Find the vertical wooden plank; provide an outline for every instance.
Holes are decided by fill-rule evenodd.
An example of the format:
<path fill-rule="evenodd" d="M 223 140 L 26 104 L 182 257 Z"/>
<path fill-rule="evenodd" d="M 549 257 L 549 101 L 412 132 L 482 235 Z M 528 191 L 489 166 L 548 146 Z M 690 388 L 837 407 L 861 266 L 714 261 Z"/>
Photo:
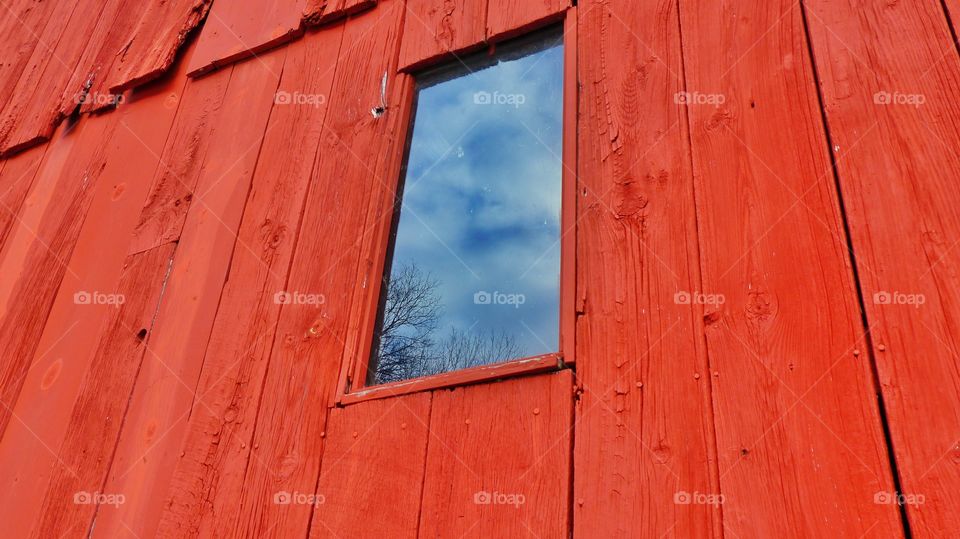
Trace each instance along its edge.
<path fill-rule="evenodd" d="M 232 115 L 236 119 L 237 113 L 226 108 L 224 102 L 233 68 L 229 68 L 208 77 L 196 80 L 189 80 L 185 88 L 183 101 L 171 130 L 168 144 L 161 156 L 161 166 L 157 168 L 149 193 L 146 198 L 129 246 L 130 254 L 150 249 L 168 242 L 179 240 L 196 192 L 211 147 L 222 132 L 216 130 L 220 117 Z"/>
<path fill-rule="evenodd" d="M 64 260 L 67 265 L 41 335 L 13 411 L 17 418 L 0 441 L 0 484 L 15 485 L 15 499 L 7 504 L 28 527 L 17 535 L 25 535 L 36 520 L 51 471 L 57 469 L 57 463 L 74 459 L 73 455 L 57 455 L 75 416 L 71 416 L 84 376 L 91 364 L 103 324 L 117 307 L 117 286 L 127 251 L 126 241 L 133 228 L 171 126 L 177 108 L 167 106 L 169 94 L 179 95 L 186 80 L 186 73 L 182 70 L 150 91 L 136 95 L 129 106 L 115 112 L 117 124 L 108 138 L 100 142 L 106 152 L 96 173 L 98 178 L 71 257 Z M 18 458 L 26 450 L 37 452 L 27 463 Z M 104 396 L 127 402 L 128 394 Z M 104 440 L 108 456 L 114 447 L 112 440 Z M 93 439 L 89 449 L 92 453 L 99 440 Z M 73 503 L 64 497 L 60 503 Z"/>
<path fill-rule="evenodd" d="M 504 39 L 521 34 L 533 27 L 543 25 L 552 21 L 562 18 L 566 9 L 571 6 L 570 0 L 488 0 L 489 4 L 486 20 L 486 36 L 489 41 Z"/>
<path fill-rule="evenodd" d="M 97 340 L 90 369 L 83 377 L 78 399 L 74 405 L 65 409 L 71 413 L 69 425 L 57 462 L 52 462 L 51 482 L 37 507 L 39 519 L 34 524 L 30 537 L 88 536 L 94 514 L 114 511 L 115 507 L 109 500 L 122 504 L 127 500 L 122 492 L 104 492 L 103 485 L 133 386 L 148 343 L 148 338 L 176 244 L 167 244 L 158 248 L 131 256 L 126 261 L 116 292 L 128 300 L 111 311 L 104 327 L 96 332 Z M 109 497 L 99 506 L 91 502 L 98 494 Z M 18 520 L 25 519 L 22 513 Z"/>
<path fill-rule="evenodd" d="M 487 0 L 408 0 L 406 4 L 406 20 L 404 25 L 402 43 L 400 54 L 400 69 L 414 69 L 422 65 L 481 46 L 484 42 L 486 32 Z"/>
<path fill-rule="evenodd" d="M 105 160 L 106 146 L 102 142 L 116 128 L 116 118 L 98 117 L 81 123 L 74 129 L 61 129 L 49 146 L 30 192 L 23 203 L 23 210 L 8 238 L 0 265 L 0 349 L 4 350 L 5 361 L 0 364 L 0 433 L 6 431 L 12 411 L 35 353 L 50 310 L 71 256 L 90 203 L 96 183 Z M 60 328 L 65 333 L 72 328 Z M 49 374 L 55 379 L 56 371 Z"/>
<path fill-rule="evenodd" d="M 2 171 L 0 171 L 0 260 L 8 238 L 16 226 L 25 199 L 30 191 L 48 145 L 43 145 L 21 153 L 4 160 Z"/>
<path fill-rule="evenodd" d="M 421 514 L 420 537 L 569 537 L 570 470 L 573 412 L 573 376 L 569 370 L 554 374 L 514 379 L 503 382 L 436 391 L 433 399 Z"/>
<path fill-rule="evenodd" d="M 960 123 L 960 59 L 940 2 L 868 2 L 855 6 L 842 2 L 812 0 L 804 3 L 834 153 L 871 335 L 871 342 L 906 509 L 914 537 L 948 537 L 960 535 L 960 403 L 960 364 L 957 359 L 960 324 L 960 283 L 955 269 L 960 265 L 960 250 L 955 248 L 960 232 L 956 178 L 960 177 L 960 135 L 955 127 Z M 887 504 L 896 497 L 887 492 L 877 500 Z"/>
<path fill-rule="evenodd" d="M 902 535 L 897 506 L 876 504 L 874 494 L 895 490 L 867 355 L 855 355 L 866 343 L 824 131 L 800 5 L 789 0 L 757 2 L 726 0 L 680 1 L 687 91 L 679 96 L 689 116 L 702 262 L 706 333 L 711 367 L 725 532 L 736 537 L 795 536 L 893 537 Z"/>
<path fill-rule="evenodd" d="M 362 403 L 330 411 L 318 484 L 312 500 L 317 502 L 311 524 L 310 538 L 342 537 L 375 539 L 385 537 L 418 538 L 418 525 L 426 455 L 428 446 L 431 394 L 426 392 L 396 398 Z M 302 503 L 311 499 L 282 492 L 287 495 L 291 503 Z"/>
<path fill-rule="evenodd" d="M 677 2 L 615 2 L 587 0 L 578 3 L 580 84 L 578 244 L 577 251 L 577 375 L 583 391 L 577 410 L 574 511 L 575 536 L 646 537 L 706 537 L 720 534 L 717 505 L 675 503 L 684 493 L 717 494 L 714 444 L 702 328 L 703 307 L 677 300 L 678 291 L 690 293 L 700 290 L 694 202 L 683 111 L 674 96 L 683 89 Z"/>
<path fill-rule="evenodd" d="M 578 22 L 577 7 L 567 9 L 564 20 L 563 42 L 564 50 L 563 86 L 562 181 L 561 230 L 560 305 L 560 349 L 564 363 L 572 365 L 576 362 L 577 284 L 577 242 L 579 189 L 577 175 L 578 160 L 579 100 L 580 92 L 578 58 Z"/>
<path fill-rule="evenodd" d="M 219 0 L 211 7 L 198 39 L 197 50 L 191 60 L 188 73 L 196 75 L 243 58 L 249 57 L 291 40 L 300 33 L 300 20 L 307 0 Z"/>
<path fill-rule="evenodd" d="M 413 115 L 413 103 L 415 86 L 414 77 L 399 73 L 395 81 L 397 97 L 390 120 L 390 131 L 395 134 L 392 149 L 384 151 L 384 164 L 381 168 L 384 180 L 381 188 L 370 198 L 366 213 L 366 225 L 359 246 L 361 258 L 354 280 L 353 288 L 356 292 L 351 302 L 343 348 L 343 358 L 337 383 L 337 393 L 331 401 L 332 406 L 357 381 L 366 380 L 377 313 L 379 301 L 390 238 L 397 201 L 396 195 L 405 152 L 400 149 L 406 144 Z"/>
<path fill-rule="evenodd" d="M 289 46 L 277 96 L 311 96 L 314 100 L 274 106 L 232 258 L 230 271 L 206 353 L 186 439 L 172 479 L 158 535 L 166 537 L 189 535 L 207 536 L 233 525 L 240 517 L 243 480 L 252 445 L 252 438 L 281 303 L 276 301 L 277 293 L 284 291 L 323 127 L 344 25 L 309 34 Z"/>
<path fill-rule="evenodd" d="M 388 113 L 376 118 L 369 111 L 380 104 L 383 75 L 395 73 L 399 34 L 404 12 L 401 0 L 383 0 L 377 9 L 349 19 L 344 33 L 344 46 L 331 92 L 318 163 L 308 199 L 290 275 L 287 291 L 324 297 L 323 303 L 294 303 L 283 306 L 258 413 L 253 449 L 247 470 L 240 503 L 246 510 L 232 532 L 238 535 L 281 537 L 303 534 L 307 530 L 311 512 L 308 506 L 274 504 L 276 492 L 309 492 L 316 487 L 322 447 L 320 433 L 325 429 L 325 408 L 335 389 L 359 255 L 357 245 L 372 225 L 365 228 L 365 212 L 344 209 L 367 207 L 369 198 L 397 179 L 384 177 L 383 164 L 402 143 L 402 132 L 387 130 L 398 107 L 395 79 L 388 78 Z"/>
<path fill-rule="evenodd" d="M 285 50 L 280 49 L 263 56 L 262 61 L 239 64 L 233 74 L 222 107 L 231 113 L 219 117 L 213 142 L 208 150 L 191 209 L 187 216 L 151 342 L 133 394 L 105 491 L 123 493 L 128 501 L 108 514 L 98 515 L 94 537 L 114 537 L 131 531 L 138 536 L 154 536 L 164 508 L 154 500 L 157 493 L 167 492 L 186 429 L 206 348 L 228 270 L 252 176 L 282 68 Z"/>

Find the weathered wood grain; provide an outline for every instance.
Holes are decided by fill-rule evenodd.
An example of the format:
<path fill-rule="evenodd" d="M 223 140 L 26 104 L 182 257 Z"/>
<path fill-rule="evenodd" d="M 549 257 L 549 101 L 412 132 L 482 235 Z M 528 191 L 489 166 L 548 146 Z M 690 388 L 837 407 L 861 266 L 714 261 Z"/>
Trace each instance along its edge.
<path fill-rule="evenodd" d="M 150 249 L 168 242 L 179 240 L 188 213 L 192 206 L 210 147 L 216 140 L 215 129 L 222 116 L 233 115 L 236 121 L 237 116 L 223 106 L 232 73 L 231 68 L 199 80 L 189 80 L 184 89 L 183 97 L 171 94 L 170 106 L 178 108 L 177 117 L 172 127 L 169 142 L 161 156 L 161 165 L 157 170 L 129 245 L 130 254 Z"/>
<path fill-rule="evenodd" d="M 124 41 L 122 50 L 118 51 L 115 59 L 105 77 L 105 86 L 110 92 L 119 93 L 159 77 L 172 65 L 178 51 L 194 28 L 204 20 L 212 0 L 150 0 L 140 7 L 141 18 L 138 22 L 127 29 L 128 39 Z"/>
<path fill-rule="evenodd" d="M 960 367 L 957 344 L 960 339 L 960 283 L 955 269 L 960 265 L 960 250 L 955 249 L 960 232 L 960 194 L 955 183 L 960 174 L 960 135 L 955 127 L 960 123 L 960 58 L 940 2 L 869 2 L 855 6 L 842 2 L 814 0 L 804 3 L 842 193 L 871 335 L 871 351 L 875 360 L 912 534 L 916 537 L 950 537 L 960 532 L 960 407 Z M 948 2 L 949 7 L 955 17 L 956 2 Z"/>
<path fill-rule="evenodd" d="M 479 47 L 484 43 L 486 34 L 487 0 L 407 0 L 406 11 L 399 65 L 401 69 L 411 69 Z"/>
<path fill-rule="evenodd" d="M 897 506 L 874 503 L 875 493 L 895 491 L 870 366 L 866 356 L 853 353 L 865 347 L 864 332 L 830 160 L 800 6 L 794 2 L 681 1 L 686 91 L 682 99 L 689 118 L 705 298 L 718 298 L 707 302 L 705 323 L 711 369 L 725 532 L 739 537 L 900 536 Z M 762 496 L 755 495 L 772 483 L 780 486 Z M 717 20 L 737 20 L 737 24 L 718 24 Z"/>
<path fill-rule="evenodd" d="M 108 139 L 101 143 L 105 154 L 97 172 L 98 178 L 71 257 L 64 261 L 67 265 L 20 393 L 13 410 L 17 418 L 0 442 L 0 484 L 16 484 L 17 522 L 28 525 L 18 536 L 26 535 L 32 524 L 44 515 L 39 512 L 51 470 L 57 469 L 57 462 L 70 462 L 76 455 L 59 453 L 60 445 L 72 442 L 73 450 L 84 441 L 91 444 L 90 453 L 100 449 L 110 456 L 116 439 L 63 440 L 78 418 L 71 413 L 101 337 L 100 329 L 118 307 L 110 298 L 121 301 L 116 293 L 127 251 L 126 243 L 135 224 L 177 109 L 167 106 L 168 93 L 180 93 L 187 78 L 182 68 L 177 76 L 171 77 L 164 84 L 136 96 L 131 105 L 117 112 L 116 123 Z M 32 447 L 39 453 L 27 463 L 18 462 L 16 456 L 27 447 Z M 102 482 L 107 463 L 103 461 L 98 482 Z M 106 398 L 123 399 L 117 395 L 102 395 Z M 86 471 L 96 476 L 95 468 Z M 73 503 L 65 497 L 61 503 Z M 81 427 L 79 436 L 86 436 Z"/>
<path fill-rule="evenodd" d="M 94 118 L 77 126 L 75 130 L 61 129 L 49 145 L 29 193 L 23 203 L 23 209 L 7 239 L 0 263 L 0 349 L 4 350 L 4 360 L 0 365 L 0 433 L 5 431 L 11 419 L 11 413 L 35 353 L 49 313 L 73 251 L 105 159 L 106 147 L 102 142 L 116 127 L 116 118 Z M 61 334 L 69 333 L 72 328 L 58 328 Z M 56 371 L 49 374 L 55 379 Z"/>
<path fill-rule="evenodd" d="M 58 108 L 53 109 L 58 118 L 65 118 L 78 109 L 82 111 L 100 110 L 114 105 L 119 101 L 119 97 L 106 93 L 101 85 L 103 76 L 104 64 L 110 64 L 121 46 L 117 39 L 122 36 L 121 29 L 128 29 L 140 14 L 134 0 L 102 0 L 98 19 L 87 41 L 83 46 L 83 52 L 63 89 Z"/>
<path fill-rule="evenodd" d="M 435 392 L 432 404 L 419 537 L 566 537 L 570 535 L 569 516 L 574 384 L 570 370 L 552 374 Z"/>
<path fill-rule="evenodd" d="M 39 0 L 16 0 L 6 2 L 0 6 L 0 36 L 4 37 L 0 41 L 1 53 L 4 60 L 0 65 L 0 103 L 6 104 L 10 102 L 21 75 L 34 58 L 33 53 L 38 46 L 48 47 L 40 44 L 40 40 L 51 20 L 50 15 L 54 9 L 68 7 L 64 4 Z"/>
<path fill-rule="evenodd" d="M 286 289 L 287 278 L 326 116 L 327 101 L 320 98 L 316 103 L 276 105 L 272 112 L 232 258 L 230 271 L 206 352 L 188 432 L 174 472 L 158 534 L 164 537 L 191 535 L 211 535 L 236 523 L 243 511 L 237 500 L 241 495 L 244 473 L 251 451 L 254 426 L 281 305 L 275 298 Z M 289 46 L 277 95 L 329 96 L 344 26 L 340 25 L 308 35 Z"/>
<path fill-rule="evenodd" d="M 695 212 L 684 111 L 674 98 L 682 89 L 677 2 L 614 2 L 587 0 L 578 3 L 580 84 L 578 240 L 577 253 L 577 375 L 583 391 L 577 411 L 574 523 L 576 536 L 647 537 L 707 537 L 721 534 L 718 506 L 676 503 L 686 493 L 717 494 L 714 444 L 702 325 L 702 306 L 677 300 L 700 290 Z"/>
<path fill-rule="evenodd" d="M 307 0 L 303 9 L 303 22 L 307 25 L 318 25 L 325 24 L 358 13 L 363 10 L 370 9 L 376 6 L 378 0 Z"/>
<path fill-rule="evenodd" d="M 262 56 L 262 62 L 238 64 L 231 78 L 222 106 L 232 113 L 219 117 L 214 133 L 223 133 L 211 141 L 197 185 L 194 200 L 185 221 L 152 338 L 131 401 L 105 491 L 125 493 L 128 501 L 111 513 L 98 516 L 94 537 L 113 537 L 130 531 L 139 536 L 154 536 L 165 507 L 153 501 L 157 493 L 167 492 L 187 427 L 205 351 L 227 274 L 252 176 L 283 66 L 285 50 L 279 49 Z"/>
<path fill-rule="evenodd" d="M 377 9 L 349 19 L 343 36 L 344 50 L 340 58 L 330 97 L 316 172 L 308 198 L 287 289 L 291 292 L 324 297 L 322 303 L 285 304 L 281 310 L 275 343 L 263 389 L 253 446 L 240 501 L 245 510 L 232 530 L 232 534 L 280 537 L 305 533 L 312 510 L 307 506 L 274 504 L 276 492 L 311 492 L 316 486 L 322 448 L 321 438 L 326 416 L 324 404 L 332 399 L 343 350 L 343 339 L 359 257 L 357 245 L 365 231 L 365 211 L 344 211 L 345 208 L 366 208 L 370 197 L 394 178 L 385 179 L 381 161 L 398 149 L 389 143 L 400 135 L 388 131 L 398 92 L 392 78 L 388 79 L 388 113 L 375 119 L 370 110 L 381 103 L 381 83 L 385 73 L 394 73 L 404 4 L 397 0 L 380 1 Z"/>
<path fill-rule="evenodd" d="M 49 138 L 56 125 L 53 116 L 57 109 L 63 88 L 76 66 L 83 49 L 83 44 L 95 25 L 97 18 L 91 16 L 91 8 L 96 8 L 98 0 L 81 0 L 77 2 L 57 2 L 43 14 L 46 19 L 40 32 L 28 28 L 31 38 L 36 40 L 36 44 L 14 87 L 0 112 L 0 155 L 6 155 L 28 147 Z"/>
<path fill-rule="evenodd" d="M 330 409 L 320 474 L 313 500 L 317 503 L 311 523 L 310 538 L 340 537 L 363 538 L 417 538 L 425 463 L 430 435 L 429 431 L 431 392 L 426 392 L 392 399 Z M 311 499 L 299 497 L 293 503 L 301 503 Z"/>
<path fill-rule="evenodd" d="M 169 244 L 129 257 L 123 265 L 123 271 L 115 291 L 128 300 L 117 308 L 111 309 L 104 327 L 96 332 L 97 337 L 89 370 L 83 376 L 78 398 L 72 408 L 68 429 L 56 461 L 51 463 L 50 481 L 42 500 L 31 509 L 39 512 L 30 537 L 88 536 L 94 515 L 116 510 L 116 506 L 106 503 L 99 505 L 83 502 L 98 493 L 114 496 L 117 501 L 126 501 L 123 492 L 104 492 L 103 486 L 133 387 L 149 341 L 149 336 L 176 245 Z M 15 520 L 17 524 L 26 520 L 22 514 Z"/>
<path fill-rule="evenodd" d="M 1 161 L 3 167 L 0 173 L 0 260 L 9 236 L 16 226 L 25 198 L 30 191 L 48 145 L 43 145 Z"/>

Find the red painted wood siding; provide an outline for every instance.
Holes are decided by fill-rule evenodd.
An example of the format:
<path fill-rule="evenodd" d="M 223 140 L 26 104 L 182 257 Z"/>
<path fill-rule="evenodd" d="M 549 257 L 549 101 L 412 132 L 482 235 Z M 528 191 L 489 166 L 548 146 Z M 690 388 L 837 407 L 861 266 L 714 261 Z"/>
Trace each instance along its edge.
<path fill-rule="evenodd" d="M 960 61 L 955 39 L 960 6 L 955 0 L 882 1 L 580 0 L 574 9 L 568 0 L 254 0 L 83 0 L 75 3 L 10 0 L 0 21 L 0 395 L 0 520 L 10 537 L 210 537 L 908 537 L 960 537 L 960 372 L 957 360 L 957 296 Z M 412 394 L 339 397 L 366 352 L 411 112 L 414 72 L 554 23 L 567 33 L 566 211 L 576 242 L 566 255 L 576 289 L 568 308 L 577 362 L 558 371 L 551 356 L 533 372 L 504 365 L 491 378 L 452 374 L 453 388 L 423 383 Z M 287 305 L 274 299 L 282 291 L 323 295 L 320 305 Z M 123 302 L 84 301 L 86 297 L 123 297 Z"/>

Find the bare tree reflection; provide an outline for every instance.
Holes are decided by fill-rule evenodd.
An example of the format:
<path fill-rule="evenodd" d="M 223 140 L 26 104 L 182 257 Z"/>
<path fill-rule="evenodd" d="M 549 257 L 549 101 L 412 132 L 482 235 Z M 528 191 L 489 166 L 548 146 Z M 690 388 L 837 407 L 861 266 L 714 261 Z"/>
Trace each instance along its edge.
<path fill-rule="evenodd" d="M 445 337 L 438 336 L 439 321 L 443 314 L 443 305 L 437 289 L 440 282 L 429 274 L 425 274 L 414 263 L 406 263 L 392 272 L 384 307 L 379 338 L 379 347 L 374 357 L 375 369 L 371 374 L 371 383 L 386 383 L 504 361 L 524 356 L 524 351 L 514 335 L 502 331 L 468 332 L 452 328 Z"/>

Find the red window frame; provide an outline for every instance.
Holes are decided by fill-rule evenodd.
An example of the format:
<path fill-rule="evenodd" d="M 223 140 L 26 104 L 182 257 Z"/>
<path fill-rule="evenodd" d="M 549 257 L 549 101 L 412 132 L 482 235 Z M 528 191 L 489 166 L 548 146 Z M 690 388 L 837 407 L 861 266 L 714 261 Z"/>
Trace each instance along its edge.
<path fill-rule="evenodd" d="M 350 313 L 359 313 L 354 324 L 348 329 L 334 404 L 342 405 L 436 389 L 445 388 L 558 370 L 575 363 L 576 284 L 577 124 L 578 83 L 577 78 L 577 9 L 574 5 L 566 10 L 563 21 L 563 44 L 564 48 L 561 216 L 561 254 L 559 309 L 560 336 L 558 352 L 372 386 L 366 386 L 367 377 L 381 295 L 392 222 L 392 218 L 381 218 L 375 231 L 376 239 L 368 244 L 371 252 L 363 253 L 363 259 L 372 261 L 371 277 L 361 291 L 355 295 Z M 400 71 L 396 77 L 403 90 L 402 108 L 396 118 L 397 132 L 408 138 L 415 93 L 415 76 Z M 398 143 L 388 170 L 391 184 L 381 195 L 388 211 L 395 212 L 393 201 L 399 184 L 403 158 L 407 146 Z"/>

